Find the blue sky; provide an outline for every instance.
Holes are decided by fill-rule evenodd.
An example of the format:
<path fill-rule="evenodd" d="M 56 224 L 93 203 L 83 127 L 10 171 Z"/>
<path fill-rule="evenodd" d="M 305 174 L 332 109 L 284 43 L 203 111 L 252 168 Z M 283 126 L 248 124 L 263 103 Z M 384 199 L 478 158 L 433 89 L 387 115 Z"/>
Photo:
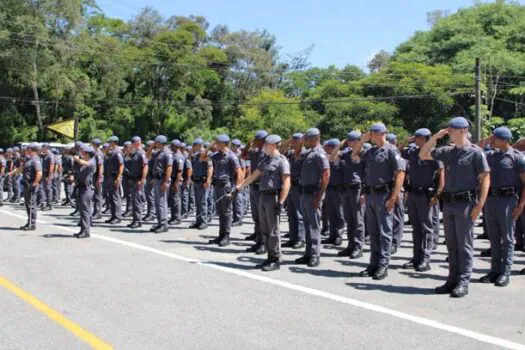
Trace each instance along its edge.
<path fill-rule="evenodd" d="M 333 64 L 342 67 L 347 64 L 353 64 L 363 67 L 378 50 L 384 49 L 390 52 L 398 45 L 410 37 L 415 31 L 428 29 L 426 13 L 438 9 L 455 11 L 459 8 L 472 6 L 474 0 L 301 0 L 268 0 L 264 1 L 232 0 L 98 0 L 98 4 L 108 16 L 129 19 L 145 6 L 151 6 L 159 10 L 166 17 L 173 15 L 187 16 L 191 14 L 204 16 L 210 23 L 210 29 L 219 24 L 227 24 L 231 31 L 243 29 L 248 30 L 265 29 L 276 35 L 283 56 L 303 50 L 315 43 L 315 47 L 309 59 L 312 65 L 323 67 Z"/>

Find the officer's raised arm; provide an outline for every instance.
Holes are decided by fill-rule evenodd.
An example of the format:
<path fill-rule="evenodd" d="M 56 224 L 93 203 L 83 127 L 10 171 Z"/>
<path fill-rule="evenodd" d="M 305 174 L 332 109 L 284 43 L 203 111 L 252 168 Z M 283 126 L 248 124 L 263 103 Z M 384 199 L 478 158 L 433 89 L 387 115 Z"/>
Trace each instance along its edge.
<path fill-rule="evenodd" d="M 361 159 L 361 152 L 363 148 L 363 144 L 369 141 L 370 139 L 370 132 L 366 132 L 366 133 L 362 135 L 355 148 L 352 153 L 352 160 L 355 162 L 359 162 Z"/>
<path fill-rule="evenodd" d="M 431 154 L 432 151 L 435 147 L 438 140 L 442 138 L 449 133 L 448 128 L 446 128 L 441 130 L 437 133 L 432 136 L 423 146 L 420 151 L 419 155 L 422 160 L 432 160 L 433 158 Z"/>

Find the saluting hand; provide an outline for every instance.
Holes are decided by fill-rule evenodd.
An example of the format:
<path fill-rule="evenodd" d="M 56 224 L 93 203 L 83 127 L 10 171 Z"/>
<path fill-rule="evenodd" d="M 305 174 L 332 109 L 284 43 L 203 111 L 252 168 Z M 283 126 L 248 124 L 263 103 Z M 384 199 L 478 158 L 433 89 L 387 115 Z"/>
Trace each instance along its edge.
<path fill-rule="evenodd" d="M 448 128 L 444 128 L 446 129 L 443 129 L 437 132 L 434 136 L 435 139 L 440 139 L 444 137 L 446 134 L 447 136 L 449 132 Z"/>

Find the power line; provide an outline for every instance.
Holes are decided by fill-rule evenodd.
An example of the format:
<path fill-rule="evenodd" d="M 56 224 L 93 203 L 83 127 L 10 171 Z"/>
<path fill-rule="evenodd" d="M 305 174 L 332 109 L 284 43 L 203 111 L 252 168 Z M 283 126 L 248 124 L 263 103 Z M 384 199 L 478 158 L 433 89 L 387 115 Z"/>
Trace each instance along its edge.
<path fill-rule="evenodd" d="M 469 90 L 467 91 L 459 91 L 439 95 L 435 94 L 409 95 L 405 95 L 381 97 L 366 97 L 344 98 L 319 100 L 315 99 L 311 100 L 293 101 L 267 102 L 260 102 L 256 103 L 252 102 L 232 101 L 215 101 L 203 100 L 200 102 L 160 101 L 152 101 L 148 102 L 140 101 L 110 100 L 87 100 L 83 101 L 63 100 L 58 100 L 54 101 L 44 100 L 37 101 L 29 99 L 24 99 L 8 96 L 0 96 L 0 103 L 5 100 L 5 103 L 38 104 L 49 104 L 54 105 L 58 104 L 65 105 L 73 105 L 80 104 L 93 105 L 116 104 L 122 106 L 132 106 L 153 104 L 158 105 L 174 105 L 190 107 L 206 105 L 214 107 L 221 106 L 235 105 L 242 106 L 258 106 L 281 105 L 297 105 L 313 103 L 334 104 L 342 103 L 384 101 L 403 100 L 427 98 L 438 98 L 444 96 L 454 96 L 464 94 L 473 93 Z"/>

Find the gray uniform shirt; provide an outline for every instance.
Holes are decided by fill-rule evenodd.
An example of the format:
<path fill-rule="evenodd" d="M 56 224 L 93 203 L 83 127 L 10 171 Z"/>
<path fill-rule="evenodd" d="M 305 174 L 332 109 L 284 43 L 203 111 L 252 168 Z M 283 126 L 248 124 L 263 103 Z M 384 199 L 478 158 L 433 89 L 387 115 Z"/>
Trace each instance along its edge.
<path fill-rule="evenodd" d="M 506 187 L 512 187 L 521 188 L 521 183 L 520 174 L 525 173 L 525 156 L 511 147 L 505 152 L 502 152 L 498 150 L 490 151 L 486 152 L 487 162 L 491 170 L 491 187 L 495 189 Z"/>
<path fill-rule="evenodd" d="M 445 191 L 450 193 L 467 191 L 468 190 L 476 190 L 478 183 L 478 177 L 481 173 L 490 171 L 485 154 L 481 148 L 468 145 L 462 148 L 452 146 L 445 146 L 434 149 L 431 153 L 433 159 L 443 162 L 445 171 Z"/>
<path fill-rule="evenodd" d="M 443 163 L 435 160 L 421 160 L 419 156 L 420 149 L 417 147 L 410 147 L 402 151 L 403 158 L 407 160 L 407 166 L 408 182 L 411 186 L 422 187 L 430 187 L 435 188 L 438 170 L 443 168 Z"/>
<path fill-rule="evenodd" d="M 353 184 L 362 183 L 364 178 L 365 170 L 364 162 L 360 161 L 361 162 L 356 162 L 352 160 L 352 156 L 353 150 L 350 148 L 346 148 L 342 153 L 340 158 L 342 159 L 343 163 L 343 180 L 344 184 Z"/>
<path fill-rule="evenodd" d="M 325 169 L 329 169 L 330 165 L 326 153 L 320 145 L 319 145 L 307 151 L 305 155 L 303 165 L 301 170 L 300 183 L 301 186 L 319 186 L 321 181 L 322 174 Z"/>
<path fill-rule="evenodd" d="M 226 153 L 216 152 L 211 157 L 213 162 L 214 170 L 213 179 L 229 179 L 231 183 L 234 178 L 234 171 L 240 167 L 239 163 L 238 158 L 232 151 L 228 150 Z"/>
<path fill-rule="evenodd" d="M 155 157 L 153 169 L 153 173 L 152 173 L 154 178 L 161 179 L 164 175 L 167 167 L 173 166 L 173 154 L 168 147 L 164 147 L 163 150 L 159 151 Z"/>
<path fill-rule="evenodd" d="M 260 179 L 260 183 L 259 187 L 260 191 L 276 190 L 280 190 L 282 187 L 282 175 L 290 175 L 290 166 L 288 161 L 284 155 L 279 154 L 278 156 L 272 157 L 267 156 L 259 163 L 258 170 L 262 172 Z"/>
<path fill-rule="evenodd" d="M 96 161 L 95 157 L 94 157 L 89 160 L 87 165 L 81 165 L 77 176 L 77 180 L 80 186 L 87 187 L 89 187 L 93 185 L 93 177 L 95 173 L 96 169 Z"/>
<path fill-rule="evenodd" d="M 208 173 L 208 169 L 212 166 L 212 161 L 208 156 L 208 159 L 204 161 L 201 160 L 199 154 L 195 154 L 193 157 L 192 162 L 193 174 L 192 176 L 194 181 L 197 180 L 201 180 L 206 177 Z"/>
<path fill-rule="evenodd" d="M 49 174 L 49 170 L 51 166 L 53 170 L 54 168 L 55 161 L 55 157 L 53 154 L 50 150 L 47 150 L 44 155 L 42 159 L 43 176 L 47 177 Z"/>
<path fill-rule="evenodd" d="M 28 158 L 24 163 L 22 174 L 23 174 L 23 179 L 28 183 L 33 183 L 36 177 L 36 174 L 38 171 L 42 171 L 42 165 L 41 161 L 39 157 L 35 155 Z"/>
<path fill-rule="evenodd" d="M 382 147 L 374 146 L 367 150 L 363 150 L 360 159 L 364 162 L 365 170 L 365 177 L 367 186 L 373 187 L 385 184 L 391 184 L 394 180 L 394 176 L 397 171 L 405 171 L 406 167 L 406 164 L 399 153 L 396 147 L 386 142 Z"/>
<path fill-rule="evenodd" d="M 173 154 L 173 165 L 172 178 L 175 179 L 179 171 L 183 171 L 184 167 L 185 159 L 183 154 L 179 151 L 178 151 L 174 153 Z"/>
<path fill-rule="evenodd" d="M 132 155 L 131 159 L 130 170 L 130 175 L 132 179 L 138 180 L 142 178 L 142 176 L 143 170 L 146 165 L 148 165 L 148 160 L 144 151 L 142 150 L 138 150 Z"/>
<path fill-rule="evenodd" d="M 96 150 L 94 158 L 95 162 L 95 167 L 96 167 L 94 176 L 97 181 L 103 174 L 99 174 L 98 171 L 98 169 L 100 165 L 104 166 L 104 156 L 103 152 L 99 149 L 97 150 Z"/>
<path fill-rule="evenodd" d="M 301 152 L 300 152 L 298 157 L 295 157 L 295 151 L 293 150 L 289 151 L 287 155 L 288 160 L 290 165 L 291 178 L 292 182 L 299 182 L 301 176 L 302 168 L 305 157 L 308 151 L 304 148 L 302 148 Z"/>
<path fill-rule="evenodd" d="M 124 158 L 121 150 L 117 147 L 109 153 L 108 162 L 108 174 L 112 176 L 113 176 L 117 175 L 119 171 L 119 167 L 124 163 Z"/>

